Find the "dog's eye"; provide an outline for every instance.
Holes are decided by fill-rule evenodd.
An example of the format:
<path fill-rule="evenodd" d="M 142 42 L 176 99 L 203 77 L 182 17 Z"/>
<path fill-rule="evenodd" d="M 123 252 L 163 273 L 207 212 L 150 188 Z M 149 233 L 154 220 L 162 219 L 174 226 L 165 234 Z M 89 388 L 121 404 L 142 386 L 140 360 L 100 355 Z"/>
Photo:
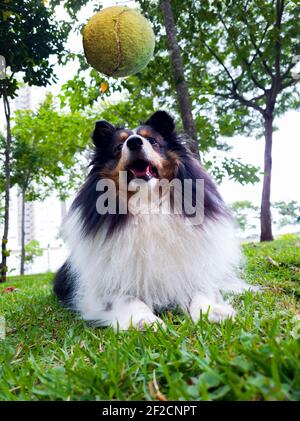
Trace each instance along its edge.
<path fill-rule="evenodd" d="M 116 146 L 115 150 L 117 151 L 121 151 L 123 146 L 123 143 L 120 143 L 120 144 Z"/>
<path fill-rule="evenodd" d="M 157 142 L 155 138 L 151 137 L 147 137 L 147 140 L 151 143 L 149 144 L 155 145 L 153 144 L 157 144 Z"/>

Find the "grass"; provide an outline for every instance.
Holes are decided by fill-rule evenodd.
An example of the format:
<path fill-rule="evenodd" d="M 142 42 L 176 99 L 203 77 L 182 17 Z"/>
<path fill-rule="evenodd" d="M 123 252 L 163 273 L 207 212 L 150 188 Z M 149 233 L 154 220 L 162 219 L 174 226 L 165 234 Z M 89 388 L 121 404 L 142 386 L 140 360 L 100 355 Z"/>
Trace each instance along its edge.
<path fill-rule="evenodd" d="M 51 274 L 20 277 L 13 277 L 5 284 L 0 284 L 0 314 L 6 318 L 6 338 L 0 342 L 0 400 L 152 400 L 300 400 L 300 315 L 298 298 L 300 294 L 300 237 L 289 235 L 270 243 L 260 244 L 252 243 L 245 245 L 244 250 L 248 260 L 245 276 L 250 283 L 264 285 L 263 294 L 247 293 L 234 299 L 234 306 L 239 309 L 239 314 L 234 324 L 229 320 L 219 326 L 208 323 L 206 314 L 196 326 L 186 317 L 167 313 L 164 317 L 167 327 L 167 332 L 136 331 L 115 333 L 110 329 L 93 328 L 79 319 L 73 314 L 62 309 L 51 292 Z M 18 289 L 11 292 L 4 289 L 12 285 Z"/>

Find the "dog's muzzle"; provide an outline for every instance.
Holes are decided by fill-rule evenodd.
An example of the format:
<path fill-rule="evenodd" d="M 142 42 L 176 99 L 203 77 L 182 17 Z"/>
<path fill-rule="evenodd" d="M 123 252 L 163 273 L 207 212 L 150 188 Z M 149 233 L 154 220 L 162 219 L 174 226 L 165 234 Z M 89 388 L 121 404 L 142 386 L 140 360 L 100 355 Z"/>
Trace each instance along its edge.
<path fill-rule="evenodd" d="M 158 172 L 156 166 L 152 162 L 151 158 L 152 148 L 148 143 L 147 140 L 139 136 L 133 135 L 128 138 L 125 145 L 128 149 L 128 161 L 127 168 L 129 179 L 137 178 L 141 178 L 147 181 L 154 177 L 158 179 Z"/>

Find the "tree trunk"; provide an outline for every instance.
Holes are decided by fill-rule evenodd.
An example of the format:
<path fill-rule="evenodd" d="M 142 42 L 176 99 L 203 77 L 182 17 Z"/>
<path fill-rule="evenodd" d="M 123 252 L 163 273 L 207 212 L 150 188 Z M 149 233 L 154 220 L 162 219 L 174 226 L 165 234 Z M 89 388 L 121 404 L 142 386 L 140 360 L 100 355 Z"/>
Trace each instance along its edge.
<path fill-rule="evenodd" d="M 264 163 L 264 174 L 262 195 L 261 206 L 261 234 L 260 241 L 273 241 L 272 229 L 271 208 L 270 200 L 271 188 L 271 181 L 272 159 L 272 146 L 273 124 L 273 116 L 267 116 L 264 123 L 265 131 L 265 140 Z"/>
<path fill-rule="evenodd" d="M 6 280 L 8 268 L 7 265 L 8 250 L 7 249 L 8 236 L 9 224 L 9 214 L 10 192 L 10 179 L 11 165 L 10 161 L 11 155 L 11 137 L 10 114 L 10 106 L 8 98 L 6 93 L 4 93 L 3 98 L 4 108 L 6 120 L 6 134 L 5 157 L 4 165 L 5 173 L 5 200 L 4 223 L 4 228 L 2 240 L 1 253 L 1 273 L 0 282 L 5 282 Z"/>
<path fill-rule="evenodd" d="M 26 193 L 24 188 L 23 187 L 21 194 L 21 254 L 20 271 L 20 275 L 24 275 L 25 269 L 25 203 L 26 205 L 25 199 L 25 195 Z"/>
<path fill-rule="evenodd" d="M 199 148 L 195 124 L 192 113 L 192 109 L 187 84 L 185 80 L 183 62 L 180 49 L 176 37 L 176 30 L 174 18 L 171 4 L 171 0 L 161 0 L 161 9 L 163 14 L 171 61 L 171 63 L 176 90 L 178 103 L 184 129 L 192 140 L 190 147 L 193 154 L 200 160 Z"/>

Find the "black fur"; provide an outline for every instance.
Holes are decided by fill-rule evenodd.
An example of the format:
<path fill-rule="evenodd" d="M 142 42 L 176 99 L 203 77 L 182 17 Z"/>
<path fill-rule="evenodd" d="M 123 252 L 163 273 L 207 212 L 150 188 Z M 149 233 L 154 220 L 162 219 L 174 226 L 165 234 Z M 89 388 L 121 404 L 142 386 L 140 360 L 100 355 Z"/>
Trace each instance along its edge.
<path fill-rule="evenodd" d="M 69 307 L 71 305 L 74 292 L 75 288 L 75 282 L 76 280 L 70 269 L 70 264 L 67 260 L 63 265 L 58 271 L 55 276 L 53 289 L 59 300 L 64 304 Z"/>
<path fill-rule="evenodd" d="M 210 218 L 215 218 L 221 215 L 229 217 L 230 215 L 228 209 L 220 195 L 216 186 L 212 179 L 202 166 L 192 155 L 180 141 L 180 139 L 174 132 L 169 139 L 169 148 L 179 156 L 180 160 L 180 164 L 175 175 L 175 178 L 179 179 L 184 186 L 184 180 L 190 179 L 193 183 L 192 204 L 195 208 L 196 204 L 196 180 L 204 180 L 204 216 Z"/>
<path fill-rule="evenodd" d="M 96 235 L 100 228 L 105 224 L 107 233 L 109 235 L 124 225 L 130 216 L 126 214 L 107 214 L 103 215 L 98 213 L 96 207 L 96 203 L 98 198 L 101 193 L 96 190 L 96 185 L 101 178 L 99 174 L 94 171 L 92 171 L 89 175 L 85 183 L 72 204 L 72 210 L 80 209 L 82 220 L 82 230 L 84 235 Z"/>
<path fill-rule="evenodd" d="M 156 111 L 145 123 L 145 125 L 148 125 L 152 127 L 166 139 L 175 131 L 175 122 L 172 116 L 166 112 L 164 111 Z"/>
<path fill-rule="evenodd" d="M 205 217 L 212 218 L 222 215 L 229 217 L 229 212 L 217 189 L 216 185 L 209 175 L 198 161 L 193 157 L 191 153 L 182 142 L 180 136 L 175 133 L 175 123 L 173 118 L 166 111 L 158 111 L 153 114 L 145 124 L 147 124 L 151 126 L 163 136 L 167 142 L 167 146 L 169 150 L 175 152 L 179 158 L 180 164 L 174 178 L 178 179 L 183 183 L 187 178 L 193 181 L 192 205 L 196 207 L 196 179 L 204 179 L 204 213 Z"/>
<path fill-rule="evenodd" d="M 92 137 L 94 145 L 99 149 L 107 149 L 109 145 L 108 145 L 112 138 L 116 130 L 115 126 L 104 120 L 96 122 L 94 131 Z"/>

